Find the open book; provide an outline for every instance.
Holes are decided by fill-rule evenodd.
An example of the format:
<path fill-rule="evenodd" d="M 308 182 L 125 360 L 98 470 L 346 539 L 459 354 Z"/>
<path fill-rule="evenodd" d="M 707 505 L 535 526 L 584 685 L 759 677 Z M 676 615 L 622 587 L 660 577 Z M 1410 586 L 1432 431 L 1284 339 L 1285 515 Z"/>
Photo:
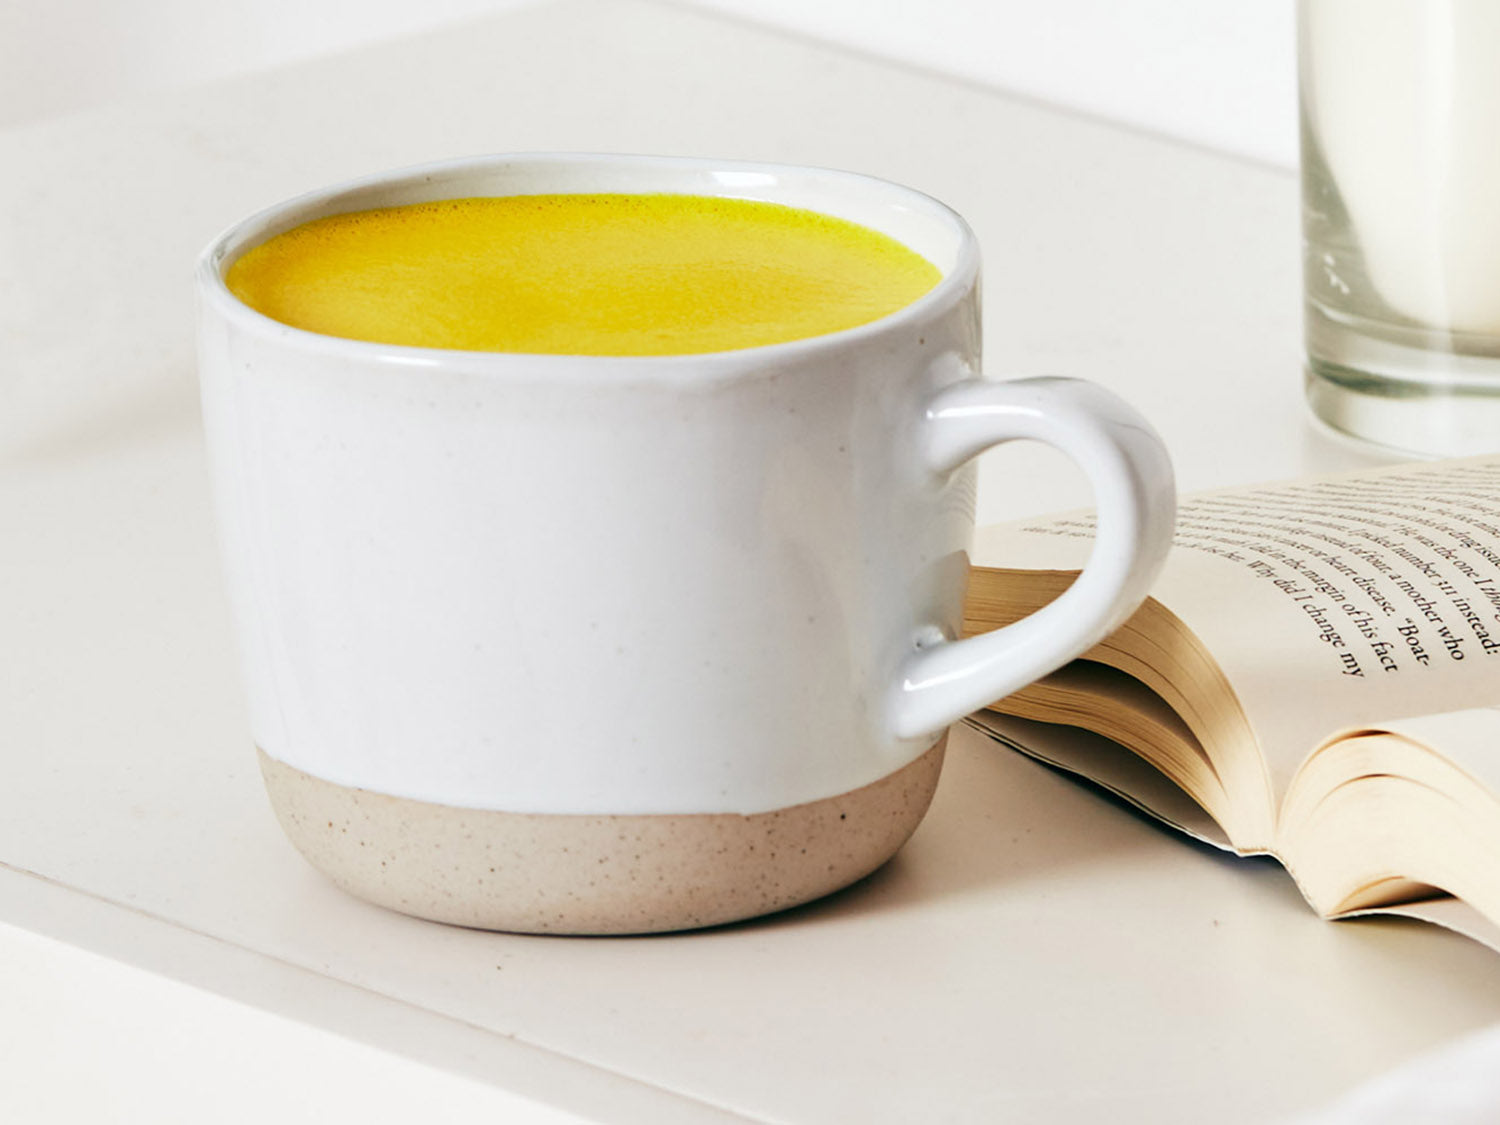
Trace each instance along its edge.
<path fill-rule="evenodd" d="M 1288 868 L 1310 903 L 1327 917 L 1389 911 L 1438 922 L 1500 947 L 1500 456 L 1398 466 L 1185 498 L 1173 548 L 1151 598 L 1122 627 L 1079 660 L 975 717 L 975 722 L 1018 749 L 1089 777 L 1178 828 L 1242 854 L 1273 854 Z M 1088 555 L 1093 521 L 1086 514 L 985 529 L 978 534 L 964 627 L 977 632 L 1023 616 L 1065 589 Z"/>

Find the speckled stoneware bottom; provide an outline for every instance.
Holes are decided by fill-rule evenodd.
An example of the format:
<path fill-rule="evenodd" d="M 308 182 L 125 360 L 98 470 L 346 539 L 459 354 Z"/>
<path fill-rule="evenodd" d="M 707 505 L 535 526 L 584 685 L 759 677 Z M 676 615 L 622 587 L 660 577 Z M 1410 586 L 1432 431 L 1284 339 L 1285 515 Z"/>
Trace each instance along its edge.
<path fill-rule="evenodd" d="M 629 934 L 689 929 L 735 921 L 789 908 L 842 888 L 875 870 L 901 847 L 925 813 L 939 778 L 947 736 L 921 757 L 877 783 L 834 797 L 760 814 L 608 815 L 524 814 L 468 809 L 395 797 L 326 782 L 259 753 L 262 771 L 275 812 L 289 838 L 310 862 L 342 888 L 366 900 L 419 917 L 485 929 L 554 934 Z"/>

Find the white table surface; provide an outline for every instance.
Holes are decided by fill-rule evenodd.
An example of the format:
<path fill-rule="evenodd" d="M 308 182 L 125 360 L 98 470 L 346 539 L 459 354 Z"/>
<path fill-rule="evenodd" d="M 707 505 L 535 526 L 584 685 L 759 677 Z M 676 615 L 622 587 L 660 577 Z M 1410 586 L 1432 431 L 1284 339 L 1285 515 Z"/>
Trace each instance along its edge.
<path fill-rule="evenodd" d="M 1234 861 L 1187 844 L 1046 769 L 960 734 L 930 815 L 896 861 L 833 899 L 755 923 L 667 938 L 578 940 L 489 934 L 424 923 L 357 902 L 327 885 L 285 844 L 262 796 L 237 684 L 210 523 L 193 371 L 190 263 L 209 237 L 242 214 L 310 186 L 389 166 L 484 150 L 584 149 L 704 154 L 846 166 L 917 185 L 968 215 L 986 248 L 987 357 L 992 375 L 1063 371 L 1109 383 L 1157 421 L 1189 489 L 1354 465 L 1372 458 L 1314 432 L 1300 406 L 1297 197 L 1293 177 L 670 5 L 621 0 L 559 0 L 380 48 L 0 133 L 0 1120 L 49 1120 L 110 1106 L 127 1120 L 407 1120 L 418 1105 L 433 1119 L 644 1122 L 1261 1121 L 1309 1109 L 1429 1047 L 1500 1018 L 1500 977 L 1491 951 L 1415 923 L 1322 923 L 1274 863 Z M 1019 447 L 990 456 L 982 471 L 981 516 L 989 520 L 1085 502 L 1078 476 L 1044 451 Z"/>

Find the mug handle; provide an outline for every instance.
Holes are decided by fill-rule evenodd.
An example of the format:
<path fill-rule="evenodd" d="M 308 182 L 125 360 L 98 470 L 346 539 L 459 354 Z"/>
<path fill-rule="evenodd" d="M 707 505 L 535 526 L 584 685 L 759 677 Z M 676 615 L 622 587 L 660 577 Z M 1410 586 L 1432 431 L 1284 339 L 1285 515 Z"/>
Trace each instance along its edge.
<path fill-rule="evenodd" d="M 1060 597 L 1020 620 L 978 636 L 920 647 L 902 666 L 892 709 L 892 726 L 897 737 L 914 738 L 934 732 L 1048 674 L 1096 644 L 1140 605 L 1168 553 L 1175 520 L 1174 476 L 1165 446 L 1147 421 L 1116 395 L 1082 379 L 1040 377 L 1003 382 L 970 379 L 945 388 L 928 401 L 919 429 L 922 457 L 929 472 L 946 476 L 988 448 L 1016 439 L 1036 439 L 1060 450 L 1082 467 L 1092 486 L 1097 508 L 1096 540 L 1085 569 Z"/>

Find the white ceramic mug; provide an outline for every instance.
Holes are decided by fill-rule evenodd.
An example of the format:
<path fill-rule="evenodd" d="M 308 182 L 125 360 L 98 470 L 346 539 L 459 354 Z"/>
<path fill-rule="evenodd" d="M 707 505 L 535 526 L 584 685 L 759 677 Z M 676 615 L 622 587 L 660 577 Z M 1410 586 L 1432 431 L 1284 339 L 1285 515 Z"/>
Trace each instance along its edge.
<path fill-rule="evenodd" d="M 500 929 L 602 933 L 686 928 L 764 913 L 824 894 L 873 870 L 900 847 L 928 806 L 949 723 L 1074 658 L 1139 605 L 1166 549 L 1173 516 L 1171 471 L 1161 441 L 1133 410 L 1092 384 L 1055 378 L 996 383 L 979 378 L 978 248 L 969 227 L 946 206 L 905 187 L 831 170 L 664 158 L 529 154 L 466 159 L 378 176 L 304 196 L 239 223 L 208 248 L 199 267 L 203 404 L 224 559 L 257 745 L 275 809 L 297 847 L 339 884 L 371 900 L 425 917 Z M 889 234 L 935 263 L 943 278 L 927 295 L 880 321 L 828 335 L 724 353 L 644 358 L 470 353 L 330 338 L 289 327 L 250 310 L 226 290 L 223 271 L 245 250 L 296 225 L 333 213 L 462 196 L 604 191 L 726 195 L 788 204 L 850 219 Z M 1017 437 L 1059 446 L 1085 469 L 1097 495 L 1099 539 L 1088 569 L 1061 599 L 1030 618 L 978 638 L 955 640 L 967 572 L 977 453 Z"/>

